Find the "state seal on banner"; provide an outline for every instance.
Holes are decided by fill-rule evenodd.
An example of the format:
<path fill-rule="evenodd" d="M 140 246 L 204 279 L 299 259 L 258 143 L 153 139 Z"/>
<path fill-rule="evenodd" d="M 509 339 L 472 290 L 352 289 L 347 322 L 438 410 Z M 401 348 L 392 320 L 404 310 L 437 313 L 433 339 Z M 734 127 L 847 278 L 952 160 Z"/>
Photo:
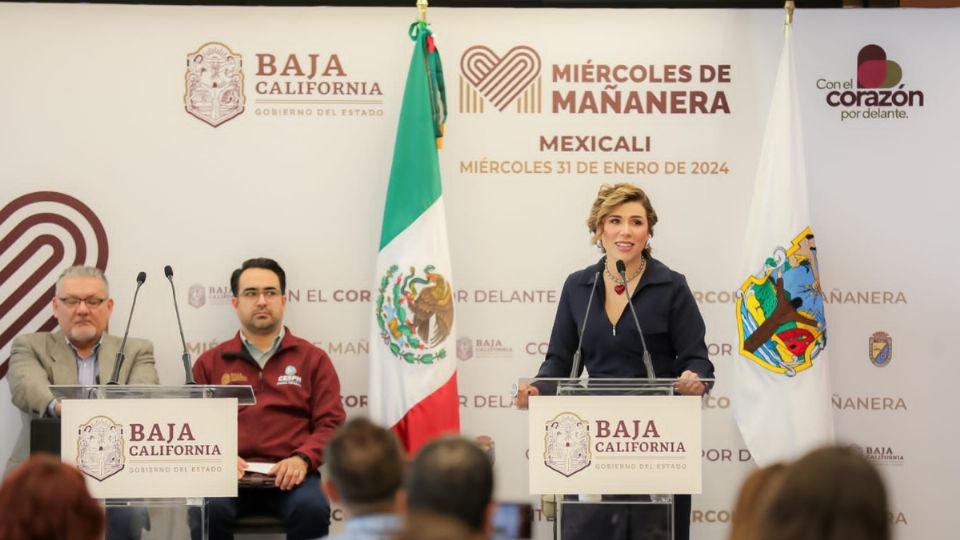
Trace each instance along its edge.
<path fill-rule="evenodd" d="M 123 441 L 123 427 L 106 416 L 94 416 L 78 427 L 78 436 L 77 466 L 84 474 L 101 482 L 123 470 L 124 466 Z"/>
<path fill-rule="evenodd" d="M 465 361 L 471 359 L 474 355 L 474 348 L 472 339 L 468 337 L 461 337 L 457 339 L 456 346 L 457 355 L 458 359 Z"/>
<path fill-rule="evenodd" d="M 812 366 L 813 362 L 826 345 L 826 328 L 823 296 L 820 285 L 814 236 L 809 227 L 798 234 L 786 248 L 777 247 L 763 263 L 760 270 L 747 278 L 737 292 L 736 307 L 740 353 L 769 371 L 792 377 Z"/>
<path fill-rule="evenodd" d="M 206 295 L 205 288 L 199 284 L 192 284 L 188 290 L 188 304 L 193 307 L 198 309 L 202 307 L 206 304 Z"/>
<path fill-rule="evenodd" d="M 869 356 L 871 363 L 877 367 L 885 367 L 892 359 L 892 337 L 886 332 L 879 331 L 872 334 L 868 340 L 869 350 Z"/>
<path fill-rule="evenodd" d="M 570 412 L 565 412 L 546 422 L 545 431 L 544 464 L 549 468 L 568 478 L 586 468 L 592 463 L 592 456 L 590 446 L 589 422 L 575 414 Z"/>
<path fill-rule="evenodd" d="M 187 67 L 185 75 L 185 83 L 186 89 L 184 97 L 186 112 L 212 126 L 217 127 L 242 113 L 245 107 L 244 78 L 242 67 L 242 56 L 234 52 L 224 44 L 216 42 L 210 42 L 203 45 L 197 50 L 187 55 Z"/>
<path fill-rule="evenodd" d="M 446 279 L 434 266 L 428 264 L 419 271 L 412 265 L 406 273 L 399 271 L 398 265 L 392 265 L 381 280 L 376 301 L 376 317 L 381 338 L 394 356 L 410 364 L 430 364 L 447 357 L 447 350 L 441 346 L 452 331 L 454 319 L 453 291 Z"/>

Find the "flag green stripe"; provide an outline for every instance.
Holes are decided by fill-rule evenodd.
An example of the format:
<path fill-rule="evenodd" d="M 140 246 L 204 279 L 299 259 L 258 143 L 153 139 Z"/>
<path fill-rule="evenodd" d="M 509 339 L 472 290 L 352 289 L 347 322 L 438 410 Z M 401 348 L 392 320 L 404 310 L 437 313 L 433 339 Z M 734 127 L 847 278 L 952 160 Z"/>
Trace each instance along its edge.
<path fill-rule="evenodd" d="M 426 54 L 426 31 L 421 31 L 417 37 L 407 78 L 399 120 L 394 153 L 386 199 L 379 250 L 381 250 L 400 234 L 434 203 L 442 193 L 431 102 L 431 90 L 427 73 Z"/>

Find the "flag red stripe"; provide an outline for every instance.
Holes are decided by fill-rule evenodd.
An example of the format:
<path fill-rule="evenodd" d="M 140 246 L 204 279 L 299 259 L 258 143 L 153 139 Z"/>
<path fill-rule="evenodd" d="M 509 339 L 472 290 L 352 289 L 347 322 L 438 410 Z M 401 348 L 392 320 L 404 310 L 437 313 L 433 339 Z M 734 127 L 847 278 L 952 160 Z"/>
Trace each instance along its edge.
<path fill-rule="evenodd" d="M 460 425 L 459 418 L 459 398 L 456 371 L 448 381 L 438 389 L 411 408 L 400 421 L 395 424 L 392 428 L 404 446 L 409 455 L 413 456 L 423 446 L 435 438 L 450 434 L 459 434 Z"/>

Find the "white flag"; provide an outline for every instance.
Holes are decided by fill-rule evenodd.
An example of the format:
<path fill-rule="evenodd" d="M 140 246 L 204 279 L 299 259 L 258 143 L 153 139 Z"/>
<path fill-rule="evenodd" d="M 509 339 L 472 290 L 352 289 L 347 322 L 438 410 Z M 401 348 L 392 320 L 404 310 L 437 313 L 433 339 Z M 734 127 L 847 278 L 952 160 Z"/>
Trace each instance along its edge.
<path fill-rule="evenodd" d="M 814 236 L 810 226 L 800 118 L 795 85 L 790 25 L 787 25 L 756 177 L 744 251 L 744 277 L 735 306 L 741 356 L 735 360 L 732 397 L 734 414 L 745 443 L 758 465 L 793 459 L 814 448 L 834 441 L 824 305 Z"/>

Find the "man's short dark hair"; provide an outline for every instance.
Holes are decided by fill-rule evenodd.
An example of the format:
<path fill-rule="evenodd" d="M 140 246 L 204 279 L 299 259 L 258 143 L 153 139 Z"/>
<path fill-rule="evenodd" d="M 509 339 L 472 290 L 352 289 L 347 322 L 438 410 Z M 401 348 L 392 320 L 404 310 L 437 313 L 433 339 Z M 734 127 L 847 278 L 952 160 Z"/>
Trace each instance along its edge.
<path fill-rule="evenodd" d="M 494 481 L 492 462 L 478 445 L 461 437 L 447 437 L 434 441 L 423 447 L 411 465 L 406 485 L 409 510 L 414 511 L 428 511 L 457 518 L 477 533 L 485 530 L 487 510 L 492 498 Z"/>
<path fill-rule="evenodd" d="M 357 418 L 349 421 L 338 429 L 325 448 L 325 459 L 330 479 L 348 507 L 354 513 L 365 506 L 392 503 L 396 493 L 402 487 L 405 462 L 403 451 L 395 435 L 390 431 L 377 425 L 365 418 Z"/>
<path fill-rule="evenodd" d="M 259 268 L 269 270 L 275 273 L 278 277 L 280 284 L 281 293 L 285 293 L 286 280 L 285 273 L 281 266 L 273 259 L 260 257 L 249 259 L 243 262 L 240 268 L 234 270 L 231 276 L 230 281 L 231 290 L 234 297 L 238 296 L 239 292 L 239 279 L 241 274 L 246 270 L 250 268 Z"/>

